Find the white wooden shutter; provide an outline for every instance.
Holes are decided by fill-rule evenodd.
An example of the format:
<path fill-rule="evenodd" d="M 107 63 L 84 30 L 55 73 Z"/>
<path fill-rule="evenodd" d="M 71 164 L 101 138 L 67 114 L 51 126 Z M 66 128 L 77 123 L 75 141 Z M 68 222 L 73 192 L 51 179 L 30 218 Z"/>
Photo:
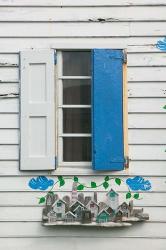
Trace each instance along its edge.
<path fill-rule="evenodd" d="M 55 169 L 55 124 L 54 85 L 54 50 L 37 50 L 39 51 L 28 50 L 20 53 L 21 68 L 20 69 L 21 80 L 20 87 L 20 134 L 21 132 L 20 141 L 20 170 L 48 170 Z"/>

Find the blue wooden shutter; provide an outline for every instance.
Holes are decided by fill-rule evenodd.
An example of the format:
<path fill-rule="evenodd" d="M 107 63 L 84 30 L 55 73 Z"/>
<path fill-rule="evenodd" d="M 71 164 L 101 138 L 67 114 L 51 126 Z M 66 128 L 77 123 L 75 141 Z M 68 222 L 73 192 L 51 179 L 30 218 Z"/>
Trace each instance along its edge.
<path fill-rule="evenodd" d="M 99 49 L 94 49 L 92 52 L 92 164 L 94 170 L 124 170 L 124 150 L 123 127 L 123 50 Z"/>

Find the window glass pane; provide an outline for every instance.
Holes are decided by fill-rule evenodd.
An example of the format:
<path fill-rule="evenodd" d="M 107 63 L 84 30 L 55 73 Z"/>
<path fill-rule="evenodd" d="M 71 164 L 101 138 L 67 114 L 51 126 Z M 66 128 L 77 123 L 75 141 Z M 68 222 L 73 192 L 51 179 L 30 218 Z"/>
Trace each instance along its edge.
<path fill-rule="evenodd" d="M 78 104 L 89 105 L 91 101 L 91 93 L 90 80 L 63 80 L 63 104 L 73 104 L 71 105 Z"/>
<path fill-rule="evenodd" d="M 91 55 L 90 52 L 86 51 L 85 52 L 77 51 L 64 51 L 63 54 L 63 75 L 66 76 L 90 76 L 91 69 L 90 68 L 90 59 Z"/>
<path fill-rule="evenodd" d="M 63 111 L 63 133 L 91 133 L 91 109 L 89 108 L 64 108 Z"/>
<path fill-rule="evenodd" d="M 67 137 L 63 138 L 63 160 L 66 161 L 70 162 L 75 161 L 73 162 L 80 161 L 91 161 L 91 138 L 87 137 L 81 137 L 83 138 L 77 137 L 74 138 L 70 137 Z"/>

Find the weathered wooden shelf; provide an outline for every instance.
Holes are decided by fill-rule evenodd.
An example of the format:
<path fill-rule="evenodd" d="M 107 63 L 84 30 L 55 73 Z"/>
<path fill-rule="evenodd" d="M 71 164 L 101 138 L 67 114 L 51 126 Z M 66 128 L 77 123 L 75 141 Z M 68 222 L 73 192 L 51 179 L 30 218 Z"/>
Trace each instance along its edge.
<path fill-rule="evenodd" d="M 75 226 L 88 227 L 86 226 L 91 227 L 108 227 L 106 228 L 113 227 L 127 227 L 132 226 L 132 224 L 127 222 L 112 222 L 102 223 L 98 223 L 94 222 L 86 224 L 83 224 L 79 222 L 68 223 L 61 221 L 57 221 L 59 222 L 48 223 L 44 223 L 41 225 L 46 226 Z"/>

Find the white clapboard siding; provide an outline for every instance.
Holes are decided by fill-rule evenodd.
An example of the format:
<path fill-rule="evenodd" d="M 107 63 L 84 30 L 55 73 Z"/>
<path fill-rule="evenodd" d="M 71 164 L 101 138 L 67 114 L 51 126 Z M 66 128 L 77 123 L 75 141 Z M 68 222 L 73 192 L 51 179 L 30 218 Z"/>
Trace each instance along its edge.
<path fill-rule="evenodd" d="M 55 141 L 52 139 L 55 138 L 55 108 L 54 91 L 54 52 L 50 50 L 43 51 L 37 50 L 39 51 L 25 51 L 20 53 L 21 61 L 21 69 L 20 92 L 21 96 L 20 98 L 21 102 L 20 127 L 21 125 L 20 148 L 20 166 L 21 170 L 48 170 L 55 169 Z"/>
<path fill-rule="evenodd" d="M 18 114 L 14 114 L 0 113 L 0 128 L 6 129 L 7 128 L 11 128 L 11 129 L 15 128 L 19 128 L 19 116 Z"/>
<path fill-rule="evenodd" d="M 154 81 L 166 81 L 165 67 L 133 67 L 128 70 L 128 81 L 133 81 L 131 82 L 138 81 L 145 81 L 149 82 Z"/>
<path fill-rule="evenodd" d="M 129 132 L 129 144 L 165 144 L 166 142 L 166 129 L 162 129 L 158 130 L 154 129 L 130 129 Z"/>
<path fill-rule="evenodd" d="M 1 237 L 0 242 L 2 249 L 8 250 L 15 249 L 20 250 L 24 249 L 29 250 L 35 250 L 38 248 L 37 247 L 42 250 L 46 249 L 50 250 L 54 249 L 55 245 L 55 241 L 56 243 L 56 248 L 60 249 L 69 249 L 69 246 L 71 246 L 71 249 L 84 250 L 89 248 L 92 250 L 96 250 L 96 246 L 100 249 L 110 250 L 110 245 L 114 246 L 114 250 L 120 250 L 118 249 L 128 250 L 132 250 L 134 249 L 136 245 L 141 249 L 148 248 L 150 245 L 151 250 L 165 250 L 166 239 L 162 239 L 142 238 L 122 238 L 118 241 L 116 237 L 114 238 L 105 238 L 103 234 L 103 237 L 93 239 L 95 238 L 86 237 L 88 238 L 83 237 L 73 238 L 74 237 L 64 238 L 60 237 L 56 237 L 56 239 L 53 237 L 46 238 L 42 237 L 24 238 L 2 238 Z M 95 245 L 94 243 L 95 240 Z"/>
<path fill-rule="evenodd" d="M 20 250 L 24 249 L 28 250 L 61 249 L 77 250 L 89 249 L 94 250 L 100 248 L 110 250 L 110 246 L 115 250 L 147 249 L 150 245 L 151 250 L 165 250 L 166 238 L 165 234 L 166 228 L 166 142 L 166 116 L 163 107 L 166 103 L 166 54 L 156 48 L 157 41 L 162 40 L 166 33 L 165 23 L 166 19 L 165 12 L 166 0 L 73 0 L 0 0 L 0 94 L 19 93 L 19 51 L 33 49 L 59 49 L 68 47 L 73 49 L 92 48 L 126 48 L 128 53 L 128 81 L 129 113 L 128 117 L 129 137 L 129 150 L 130 164 L 129 169 L 119 172 L 105 172 L 95 173 L 89 168 L 74 169 L 73 167 L 59 168 L 53 171 L 19 171 L 19 164 L 19 107 L 19 97 L 0 99 L 0 249 L 10 250 L 15 249 Z M 103 230 L 83 228 L 44 228 L 41 224 L 41 214 L 43 206 L 38 204 L 38 197 L 45 195 L 47 193 L 30 189 L 27 184 L 31 178 L 41 175 L 45 175 L 56 180 L 58 175 L 77 175 L 81 182 L 89 185 L 91 181 L 102 182 L 105 175 L 118 176 L 124 179 L 140 175 L 152 182 L 152 191 L 145 193 L 140 193 L 141 200 L 134 200 L 135 206 L 143 207 L 145 212 L 150 213 L 150 222 L 139 223 L 130 228 L 112 230 Z M 66 180 L 65 186 L 59 189 L 60 196 L 70 194 L 72 181 Z M 113 188 L 120 191 L 120 199 L 125 199 L 126 188 L 124 184 L 119 187 L 113 183 Z M 99 199 L 103 199 L 106 191 L 100 186 L 97 190 Z M 86 195 L 93 195 L 93 189 L 85 189 Z"/>
<path fill-rule="evenodd" d="M 1 82 L 0 87 L 0 95 L 7 94 L 18 94 L 19 92 L 19 88 L 18 83 L 6 83 L 2 84 Z"/>
<path fill-rule="evenodd" d="M 103 18 L 106 22 L 119 21 L 146 21 L 165 20 L 166 6 L 148 6 L 144 7 L 144 12 L 142 6 L 130 6 L 104 7 L 97 8 L 91 7 L 82 7 L 80 13 L 80 7 L 74 7 L 69 9 L 64 7 L 63 8 L 59 7 L 55 7 L 49 8 L 50 7 L 40 8 L 33 7 L 25 8 L 27 7 L 22 7 L 15 9 L 12 7 L 3 7 L 3 11 L 1 12 L 0 21 L 6 21 L 6 17 L 8 14 L 8 21 L 18 21 L 27 22 L 29 21 L 38 22 L 42 21 L 53 22 L 53 21 L 58 22 L 62 21 L 69 22 L 77 22 L 98 21 L 99 18 Z M 148 11 L 149 15 L 146 15 Z"/>
<path fill-rule="evenodd" d="M 13 67 L 0 67 L 0 82 L 4 82 L 2 81 L 9 82 L 18 82 L 18 76 L 19 78 L 18 73 L 18 69 L 17 69 Z"/>
<path fill-rule="evenodd" d="M 161 52 L 162 53 L 142 53 L 132 54 L 128 53 L 128 66 L 142 66 L 140 67 L 149 66 L 166 66 L 166 54 Z"/>
<path fill-rule="evenodd" d="M 17 129 L 0 129 L 0 144 L 18 144 L 19 142 L 19 130 Z"/>
<path fill-rule="evenodd" d="M 140 98 L 132 98 L 128 100 L 128 104 L 129 106 L 128 110 L 129 112 L 133 112 L 142 113 L 140 112 L 147 113 L 166 113 L 166 110 L 162 108 L 166 105 L 165 104 L 166 99 L 164 98 Z"/>
<path fill-rule="evenodd" d="M 128 127 L 131 128 L 135 129 L 138 128 L 156 128 L 154 129 L 166 128 L 166 115 L 164 113 L 160 113 L 152 114 L 151 113 L 144 115 L 146 114 L 135 114 L 133 113 L 128 115 Z M 161 108 L 162 110 L 162 105 Z"/>
<path fill-rule="evenodd" d="M 156 82 L 148 83 L 144 82 L 132 83 L 128 83 L 128 97 L 133 97 L 131 98 L 138 97 L 161 97 L 165 98 L 166 96 L 166 81 L 164 82 Z"/>
<path fill-rule="evenodd" d="M 19 58 L 17 54 L 0 54 L 0 67 L 9 67 L 7 66 L 14 67 L 18 67 L 19 62 Z"/>
<path fill-rule="evenodd" d="M 68 36 L 70 37 L 81 36 L 79 37 L 88 36 L 100 36 L 98 37 L 105 36 L 129 36 L 129 23 L 123 23 L 123 22 L 119 24 L 115 22 L 113 23 L 92 23 L 90 22 L 89 24 L 83 23 L 55 23 L 57 24 L 51 23 L 34 23 L 33 25 L 30 23 L 11 23 L 5 22 L 1 24 L 1 28 L 0 37 L 55 37 L 53 36 L 60 37 L 64 37 Z"/>
<path fill-rule="evenodd" d="M 125 6 L 125 5 L 129 6 L 138 5 L 142 6 L 149 5 L 155 5 L 153 6 L 160 5 L 165 5 L 165 0 L 157 0 L 159 1 L 153 0 L 114 0 L 110 1 L 108 0 L 104 0 L 101 2 L 100 0 L 96 0 L 94 3 L 94 0 L 84 0 L 84 2 L 83 2 L 80 0 L 73 0 L 72 2 L 69 0 L 56 0 L 56 3 L 55 0 L 24 0 L 24 4 L 21 0 L 1 0 L 0 2 L 0 6 L 24 6 L 38 6 L 36 7 L 48 6 L 52 7 L 53 6 L 82 6 L 80 7 L 87 6 L 91 6 L 98 7 L 106 5 L 109 6 Z"/>
<path fill-rule="evenodd" d="M 103 22 L 97 23 L 93 22 L 85 23 L 45 23 L 47 22 L 41 23 L 33 23 L 33 25 L 30 23 L 18 23 L 10 22 L 12 23 L 4 22 L 1 25 L 0 37 L 55 37 L 53 36 L 60 37 L 73 37 L 77 36 L 84 37 L 82 36 L 93 37 L 102 37 L 102 36 L 106 37 L 115 36 L 126 37 L 131 36 L 135 37 L 144 36 L 165 36 L 165 22 L 153 22 L 153 27 L 150 22 L 122 22 L 116 23 L 118 22 L 101 23 Z"/>
<path fill-rule="evenodd" d="M 75 37 L 74 41 L 72 37 L 68 37 L 68 40 L 67 47 L 76 49 L 77 48 L 81 49 L 84 48 L 109 48 L 107 47 L 116 48 L 126 48 L 127 46 L 127 51 L 129 52 L 136 53 L 141 52 L 162 53 L 155 47 L 156 41 L 156 37 L 107 37 L 109 38 L 103 40 L 103 38 L 101 37 Z M 64 48 L 66 47 L 66 38 L 54 37 L 48 37 L 44 39 L 39 37 L 35 38 L 20 38 L 12 37 L 10 38 L 1 38 L 0 41 L 0 52 L 7 51 L 13 53 L 19 52 L 20 50 L 31 49 L 37 49 L 42 48 L 46 49 L 51 48 L 55 49 Z"/>
<path fill-rule="evenodd" d="M 149 178 L 149 176 L 155 177 L 158 176 L 163 177 L 161 176 L 166 176 L 166 172 L 165 161 L 156 161 L 151 160 L 149 161 L 140 160 L 140 161 L 136 160 L 136 161 L 132 160 L 129 165 L 129 169 L 119 172 L 111 172 L 111 175 L 114 176 L 120 175 L 121 176 L 136 176 L 140 175 L 141 176 L 143 175 Z M 27 171 L 21 172 L 19 169 L 19 161 L 17 160 L 13 160 L 11 161 L 6 159 L 4 160 L 0 160 L 0 176 L 28 176 L 26 175 L 33 177 L 41 175 L 46 175 L 49 173 L 45 171 L 35 171 L 37 172 Z M 51 172 L 51 176 L 53 177 L 59 175 L 71 175 L 86 176 L 84 175 L 90 176 L 94 176 L 94 171 L 91 169 L 78 169 L 68 168 L 68 167 L 63 169 L 61 168 L 57 168 L 57 170 Z M 95 174 L 96 178 L 104 173 L 96 172 Z M 105 175 L 110 174 L 109 172 L 104 172 Z"/>
<path fill-rule="evenodd" d="M 70 227 L 70 230 L 67 230 L 66 227 L 53 227 L 45 228 L 43 225 L 42 227 L 40 222 L 7 222 L 9 223 L 4 222 L 0 222 L 0 233 L 1 237 L 6 237 L 4 236 L 13 237 L 65 237 L 75 237 L 73 238 L 82 237 L 92 237 L 95 243 L 95 238 L 99 238 L 104 236 L 104 238 L 120 237 L 124 237 L 131 238 L 129 237 L 152 238 L 165 238 L 166 223 L 153 222 L 135 223 L 133 227 L 128 227 L 116 230 L 102 229 L 102 233 L 97 227 L 93 229 L 89 227 Z"/>

